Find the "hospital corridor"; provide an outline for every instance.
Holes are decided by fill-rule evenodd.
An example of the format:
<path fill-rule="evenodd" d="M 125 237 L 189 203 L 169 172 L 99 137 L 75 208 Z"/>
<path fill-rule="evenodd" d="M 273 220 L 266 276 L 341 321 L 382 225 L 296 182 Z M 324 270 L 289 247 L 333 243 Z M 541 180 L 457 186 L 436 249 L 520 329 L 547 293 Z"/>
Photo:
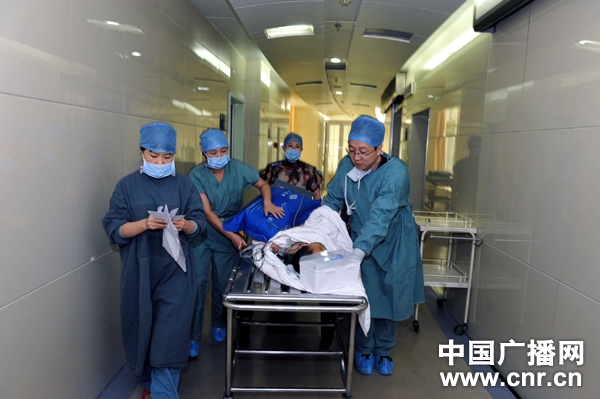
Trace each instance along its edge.
<path fill-rule="evenodd" d="M 596 399 L 600 390 L 600 264 L 595 256 L 600 237 L 600 218 L 593 209 L 600 196 L 600 39 L 598 0 L 21 0 L 0 3 L 0 399 L 355 398 Z M 258 221 L 243 223 L 253 210 Z"/>

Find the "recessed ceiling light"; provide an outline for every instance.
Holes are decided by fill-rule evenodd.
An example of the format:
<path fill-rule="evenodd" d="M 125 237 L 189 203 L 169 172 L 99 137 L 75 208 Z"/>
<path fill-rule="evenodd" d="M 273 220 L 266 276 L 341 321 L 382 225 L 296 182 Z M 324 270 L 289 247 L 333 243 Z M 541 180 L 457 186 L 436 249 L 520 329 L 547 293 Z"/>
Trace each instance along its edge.
<path fill-rule="evenodd" d="M 291 26 L 287 26 L 265 29 L 265 33 L 268 39 L 273 38 L 295 36 L 299 36 L 314 35 L 314 29 L 312 25 L 293 25 Z"/>
<path fill-rule="evenodd" d="M 196 90 L 203 91 L 209 91 L 209 88 L 204 86 L 200 86 L 196 88 L 198 89 Z"/>
<path fill-rule="evenodd" d="M 341 59 L 339 58 L 333 57 L 335 58 L 331 58 L 330 61 L 333 63 L 340 63 L 341 61 Z"/>
<path fill-rule="evenodd" d="M 117 22 L 111 21 L 106 21 L 106 24 L 109 25 L 121 25 Z"/>
<path fill-rule="evenodd" d="M 338 90 L 335 92 L 335 94 L 340 95 L 344 94 L 343 93 L 342 91 Z"/>
<path fill-rule="evenodd" d="M 136 57 L 140 57 L 141 55 L 142 54 L 136 51 L 135 51 L 131 53 L 132 55 L 132 56 Z"/>

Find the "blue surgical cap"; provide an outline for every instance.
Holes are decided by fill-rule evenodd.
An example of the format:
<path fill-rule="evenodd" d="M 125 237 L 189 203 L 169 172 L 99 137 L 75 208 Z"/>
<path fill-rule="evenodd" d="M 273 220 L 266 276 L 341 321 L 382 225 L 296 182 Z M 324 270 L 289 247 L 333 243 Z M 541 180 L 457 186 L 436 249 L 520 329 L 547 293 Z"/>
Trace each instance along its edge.
<path fill-rule="evenodd" d="M 348 140 L 354 140 L 363 142 L 372 146 L 377 147 L 382 144 L 385 132 L 385 128 L 383 124 L 374 118 L 364 115 L 362 115 L 353 121 Z"/>
<path fill-rule="evenodd" d="M 221 130 L 217 129 L 209 129 L 200 136 L 200 143 L 202 151 L 207 152 L 219 148 L 229 147 L 226 136 Z"/>
<path fill-rule="evenodd" d="M 298 142 L 302 147 L 303 145 L 302 137 L 295 133 L 290 133 L 285 137 L 284 142 L 284 147 L 287 146 L 288 143 L 293 141 Z"/>
<path fill-rule="evenodd" d="M 151 151 L 172 154 L 176 153 L 176 131 L 172 125 L 162 122 L 152 122 L 143 126 L 140 131 L 140 146 Z"/>

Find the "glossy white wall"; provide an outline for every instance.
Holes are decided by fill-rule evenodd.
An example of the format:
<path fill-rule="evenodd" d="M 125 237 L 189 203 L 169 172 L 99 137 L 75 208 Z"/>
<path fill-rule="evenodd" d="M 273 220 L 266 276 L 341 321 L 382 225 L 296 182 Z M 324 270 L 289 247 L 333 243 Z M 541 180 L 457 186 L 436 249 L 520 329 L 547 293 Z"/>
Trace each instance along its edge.
<path fill-rule="evenodd" d="M 100 223 L 117 180 L 140 167 L 139 128 L 152 120 L 164 120 L 173 124 L 179 132 L 178 152 L 187 141 L 194 148 L 189 162 L 200 161 L 197 135 L 207 127 L 218 126 L 219 113 L 226 113 L 230 77 L 202 56 L 207 50 L 227 65 L 233 60 L 243 68 L 246 62 L 189 1 L 127 0 L 90 1 L 50 0 L 42 2 L 27 0 L 17 3 L 0 1 L 0 62 L 2 66 L 0 84 L 0 397 L 96 398 L 125 363 L 120 334 L 119 307 L 120 257 L 111 247 Z M 243 97 L 245 69 L 236 72 L 236 90 Z M 106 20 L 120 23 L 119 28 L 106 24 Z M 197 90 L 200 85 L 210 90 Z"/>
<path fill-rule="evenodd" d="M 460 84 L 453 90 L 428 101 L 422 97 L 412 100 L 412 113 L 428 108 L 459 106 L 463 110 L 468 108 L 480 113 L 483 141 L 477 177 L 477 200 L 471 211 L 478 219 L 483 245 L 478 249 L 468 333 L 472 339 L 494 340 L 496 346 L 511 339 L 528 344 L 530 340 L 553 339 L 557 347 L 554 366 L 530 367 L 527 347 L 508 350 L 505 363 L 498 367 L 505 375 L 511 372 L 546 372 L 548 378 L 541 387 L 514 387 L 523 398 L 596 397 L 600 387 L 598 379 L 600 342 L 596 335 L 600 305 L 600 287 L 595 247 L 600 239 L 600 223 L 595 207 L 600 190 L 596 171 L 600 169 L 600 115 L 597 111 L 600 53 L 592 44 L 600 42 L 600 28 L 593 18 L 600 10 L 600 4 L 593 0 L 547 0 L 534 2 L 499 24 L 494 34 L 487 34 L 489 43 L 485 48 L 475 45 L 464 49 L 429 75 L 429 80 L 437 74 Z M 484 108 L 471 107 L 472 95 L 456 96 L 457 92 L 468 93 L 472 71 L 462 71 L 452 66 L 461 64 L 460 58 L 467 62 L 485 59 L 487 64 L 476 73 L 484 76 Z M 585 345 L 584 364 L 559 366 L 558 341 L 583 340 Z M 431 126 L 434 130 L 430 144 L 430 160 L 446 158 L 451 139 L 439 126 Z M 559 371 L 576 371 L 581 373 L 584 385 L 580 388 L 550 387 L 546 382 Z M 458 320 L 462 319 L 465 290 L 453 290 L 449 295 L 451 308 Z M 458 128 L 457 150 L 475 130 L 461 121 Z M 471 122 L 478 118 L 471 114 Z M 495 224 L 485 221 L 493 218 Z"/>

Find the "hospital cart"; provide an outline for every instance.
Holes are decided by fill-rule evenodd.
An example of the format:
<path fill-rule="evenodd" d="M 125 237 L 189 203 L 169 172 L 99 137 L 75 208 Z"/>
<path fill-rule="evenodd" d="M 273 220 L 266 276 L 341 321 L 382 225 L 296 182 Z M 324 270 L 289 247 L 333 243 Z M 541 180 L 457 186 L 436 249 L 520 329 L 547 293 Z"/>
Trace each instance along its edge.
<path fill-rule="evenodd" d="M 261 392 L 306 394 L 311 393 L 342 393 L 343 398 L 350 399 L 354 356 L 354 337 L 357 321 L 357 313 L 367 307 L 368 303 L 366 297 L 319 294 L 313 294 L 291 289 L 287 292 L 280 284 L 264 275 L 254 264 L 251 259 L 243 258 L 239 264 L 233 269 L 226 289 L 223 295 L 223 303 L 227 310 L 227 343 L 226 388 L 223 399 L 233 398 L 234 392 L 256 393 Z M 233 325 L 235 311 L 274 312 L 317 312 L 346 313 L 350 314 L 349 345 L 344 344 L 336 322 L 334 324 L 339 349 L 327 350 L 278 350 L 240 349 L 238 343 L 239 327 L 234 338 Z M 234 375 L 237 359 L 239 355 L 250 356 L 274 356 L 286 359 L 310 356 L 314 357 L 327 356 L 339 359 L 343 386 L 326 388 L 288 387 L 272 387 L 234 386 Z M 245 321 L 238 320 L 238 327 L 243 323 L 271 326 L 275 325 L 288 326 L 292 323 L 295 327 L 324 326 L 328 324 L 288 322 L 279 325 L 275 322 Z"/>
<path fill-rule="evenodd" d="M 475 247 L 481 245 L 482 240 L 476 237 L 477 229 L 472 220 L 457 213 L 450 212 L 415 211 L 413 214 L 420 231 L 420 246 L 421 256 L 423 256 L 424 243 L 431 238 L 448 240 L 448 248 L 447 259 L 423 259 L 423 269 L 425 286 L 438 287 L 444 287 L 444 297 L 437 300 L 438 307 L 443 307 L 445 300 L 446 288 L 466 288 L 467 292 L 463 324 L 456 326 L 454 332 L 458 335 L 462 335 L 467 329 L 467 322 L 472 284 L 473 268 L 475 256 Z M 469 262 L 458 262 L 452 261 L 452 244 L 456 241 L 466 241 L 471 243 L 471 250 Z M 417 333 L 420 328 L 418 317 L 418 304 L 416 304 L 413 326 Z"/>

